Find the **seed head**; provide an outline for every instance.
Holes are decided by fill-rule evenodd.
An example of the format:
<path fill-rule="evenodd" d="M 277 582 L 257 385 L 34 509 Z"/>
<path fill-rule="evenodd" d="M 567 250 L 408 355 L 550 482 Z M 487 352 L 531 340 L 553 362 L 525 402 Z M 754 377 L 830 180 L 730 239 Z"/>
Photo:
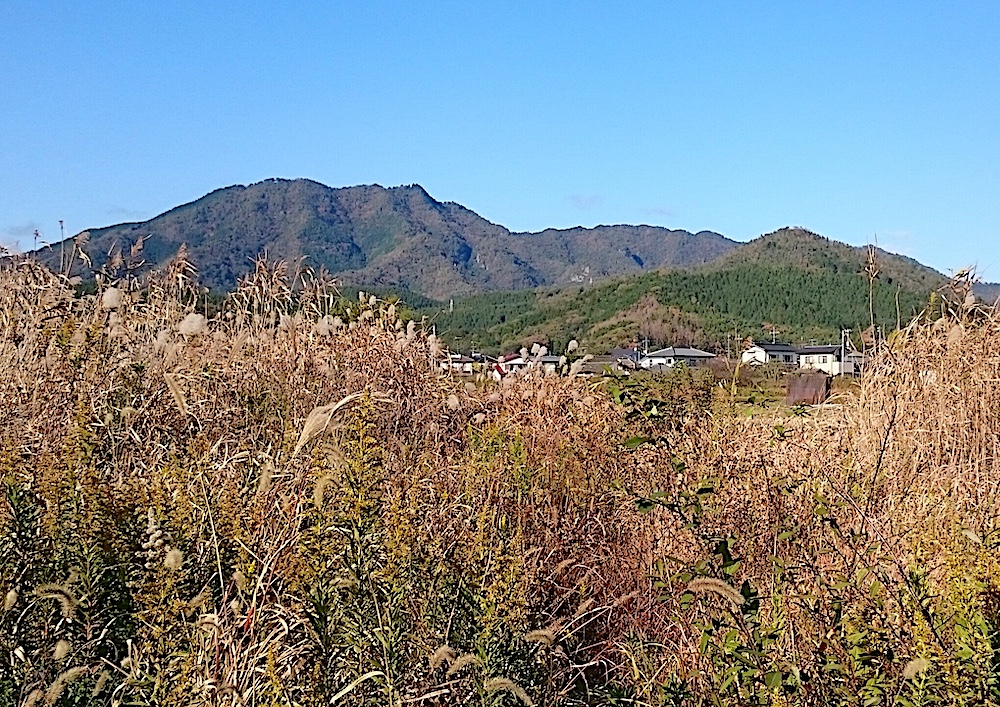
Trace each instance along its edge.
<path fill-rule="evenodd" d="M 728 600 L 737 606 L 743 605 L 743 596 L 731 586 L 725 582 L 714 578 L 703 577 L 692 580 L 687 586 L 687 590 L 697 594 L 711 593 Z"/>
<path fill-rule="evenodd" d="M 436 670 L 443 664 L 452 665 L 456 658 L 456 653 L 454 649 L 447 645 L 442 645 L 434 651 L 429 660 L 430 666 L 432 670 Z"/>
<path fill-rule="evenodd" d="M 533 703 L 525 691 L 518 684 L 507 678 L 495 677 L 486 681 L 484 687 L 487 692 L 508 692 L 512 694 L 527 707 L 533 707 Z"/>
<path fill-rule="evenodd" d="M 62 639 L 57 642 L 57 643 L 53 651 L 53 657 L 56 661 L 60 661 L 68 655 L 71 649 L 71 645 L 69 641 Z"/>
<path fill-rule="evenodd" d="M 183 554 L 179 549 L 173 548 L 168 551 L 165 556 L 164 563 L 167 568 L 171 570 L 180 570 L 183 564 Z"/>
<path fill-rule="evenodd" d="M 480 667 L 482 663 L 476 655 L 472 654 L 465 654 L 460 656 L 452 662 L 446 674 L 449 677 L 456 674 L 468 666 Z"/>
<path fill-rule="evenodd" d="M 911 680 L 931 666 L 931 662 L 923 657 L 917 657 L 908 662 L 904 669 L 903 674 L 904 679 Z"/>

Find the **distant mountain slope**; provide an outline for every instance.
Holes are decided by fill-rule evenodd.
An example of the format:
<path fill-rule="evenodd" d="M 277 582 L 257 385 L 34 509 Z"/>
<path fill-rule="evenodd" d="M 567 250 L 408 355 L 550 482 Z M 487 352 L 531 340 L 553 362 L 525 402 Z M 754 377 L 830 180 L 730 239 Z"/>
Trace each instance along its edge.
<path fill-rule="evenodd" d="M 564 230 L 549 229 L 538 233 L 518 234 L 517 239 L 520 252 L 539 269 L 549 274 L 552 283 L 589 283 L 595 280 L 625 273 L 669 267 L 683 267 L 704 264 L 733 251 L 738 244 L 716 233 L 705 231 L 694 234 L 685 231 L 646 226 L 614 225 L 587 229 L 580 227 Z"/>
<path fill-rule="evenodd" d="M 764 338 L 772 327 L 781 339 L 796 341 L 837 341 L 840 328 L 850 328 L 857 334 L 870 326 L 869 281 L 864 273 L 866 249 L 847 246 L 799 229 L 783 229 L 739 247 L 717 260 L 698 267 L 617 278 L 591 287 L 489 294 L 455 302 L 454 312 L 427 310 L 441 334 L 451 341 L 489 351 L 506 351 L 534 341 L 551 343 L 557 350 L 574 337 L 594 352 L 648 338 L 658 344 L 691 344 L 718 350 L 745 337 Z M 879 251 L 876 260 L 880 273 L 873 286 L 874 320 L 888 331 L 899 322 L 904 323 L 925 306 L 931 292 L 946 283 L 944 277 L 912 260 Z"/>
<path fill-rule="evenodd" d="M 421 186 L 331 188 L 309 180 L 273 180 L 221 189 L 146 221 L 90 230 L 89 250 L 98 268 L 114 249 L 128 249 L 139 237 L 147 237 L 143 253 L 152 266 L 164 264 L 184 243 L 204 285 L 227 290 L 249 269 L 251 258 L 266 251 L 270 257 L 292 261 L 303 258 L 316 267 L 322 266 L 353 284 L 403 288 L 441 300 L 475 293 L 582 282 L 619 274 L 707 262 L 733 249 L 736 243 L 710 231 L 697 234 L 647 226 L 607 226 L 517 235 L 460 205 L 435 201 Z M 58 268 L 59 245 L 39 252 L 37 257 Z"/>
<path fill-rule="evenodd" d="M 1000 298 L 1000 283 L 977 283 L 974 287 L 975 294 L 982 300 L 989 304 L 996 304 Z"/>

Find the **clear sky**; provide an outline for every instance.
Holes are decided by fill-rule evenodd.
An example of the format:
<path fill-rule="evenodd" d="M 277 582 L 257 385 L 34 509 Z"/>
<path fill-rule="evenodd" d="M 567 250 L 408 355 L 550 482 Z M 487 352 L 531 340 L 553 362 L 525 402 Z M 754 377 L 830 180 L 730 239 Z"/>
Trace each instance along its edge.
<path fill-rule="evenodd" d="M 0 1 L 0 242 L 31 247 L 34 228 L 55 241 L 63 218 L 68 232 L 146 218 L 223 186 L 275 177 L 308 177 L 332 186 L 420 183 L 439 200 L 456 201 L 515 231 L 612 223 L 646 223 L 698 231 L 706 228 L 743 241 L 787 225 L 799 225 L 852 245 L 874 241 L 947 272 L 976 262 L 989 280 L 1000 279 L 1000 2 L 513 2 L 186 2 L 26 2 Z"/>

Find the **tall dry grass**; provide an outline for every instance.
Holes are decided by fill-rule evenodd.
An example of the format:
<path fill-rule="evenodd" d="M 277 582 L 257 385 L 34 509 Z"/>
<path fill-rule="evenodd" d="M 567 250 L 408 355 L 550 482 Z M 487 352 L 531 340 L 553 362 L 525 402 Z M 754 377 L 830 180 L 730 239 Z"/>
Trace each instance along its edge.
<path fill-rule="evenodd" d="M 896 704 L 997 702 L 997 498 L 997 312 L 956 306 L 935 321 L 919 320 L 893 339 L 840 410 L 768 421 L 728 415 L 676 381 L 664 386 L 526 376 L 496 384 L 443 377 L 435 364 L 442 344 L 389 303 L 366 295 L 347 303 L 324 276 L 260 262 L 216 315 L 207 317 L 194 271 L 182 256 L 150 286 L 106 277 L 95 296 L 75 297 L 67 282 L 27 261 L 7 262 L 0 273 L 0 562 L 0 704 Z"/>
<path fill-rule="evenodd" d="M 607 668 L 613 637 L 626 629 L 622 596 L 633 606 L 650 606 L 642 558 L 629 550 L 646 528 L 617 486 L 636 472 L 616 448 L 621 414 L 606 398 L 564 380 L 524 378 L 498 388 L 454 381 L 437 373 L 437 340 L 372 296 L 346 303 L 320 279 L 261 262 L 211 322 L 200 312 L 192 269 L 181 259 L 146 291 L 107 286 L 95 296 L 77 299 L 60 279 L 25 261 L 3 271 L 0 341 L 4 556 L 0 589 L 17 594 L 3 618 L 5 649 L 13 657 L 0 678 L 14 704 L 56 684 L 67 668 L 80 669 L 59 699 L 89 696 L 117 703 L 312 703 L 394 704 L 435 692 L 437 702 L 500 701 L 522 693 L 487 689 L 490 679 L 509 680 L 546 702 L 586 689 L 586 678 Z M 477 657 L 477 665 L 456 678 L 430 668 L 429 657 L 443 644 Z M 39 588 L 63 587 L 68 612 Z M 551 643 L 529 640 L 534 630 L 551 631 Z M 59 640 L 73 647 L 55 658 Z"/>

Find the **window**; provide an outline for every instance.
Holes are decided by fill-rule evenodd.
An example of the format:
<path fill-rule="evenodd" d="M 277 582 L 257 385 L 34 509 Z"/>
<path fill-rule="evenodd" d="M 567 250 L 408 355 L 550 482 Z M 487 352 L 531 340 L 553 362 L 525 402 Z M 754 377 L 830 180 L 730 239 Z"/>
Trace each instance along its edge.
<path fill-rule="evenodd" d="M 821 357 L 821 359 L 820 363 L 824 364 L 828 363 L 827 362 L 828 357 L 825 355 Z"/>

